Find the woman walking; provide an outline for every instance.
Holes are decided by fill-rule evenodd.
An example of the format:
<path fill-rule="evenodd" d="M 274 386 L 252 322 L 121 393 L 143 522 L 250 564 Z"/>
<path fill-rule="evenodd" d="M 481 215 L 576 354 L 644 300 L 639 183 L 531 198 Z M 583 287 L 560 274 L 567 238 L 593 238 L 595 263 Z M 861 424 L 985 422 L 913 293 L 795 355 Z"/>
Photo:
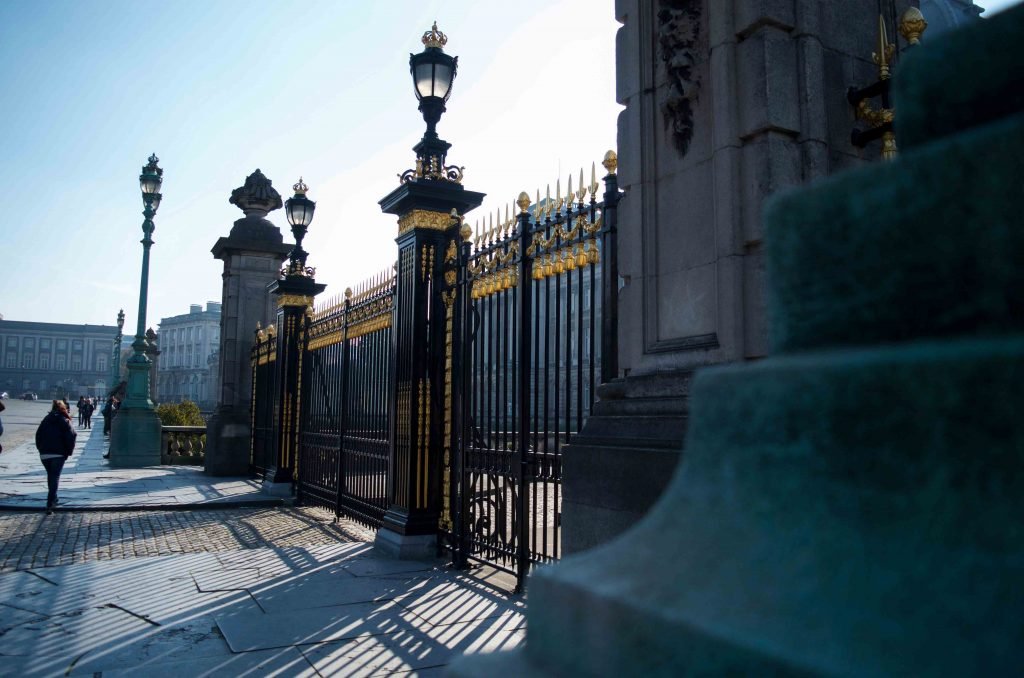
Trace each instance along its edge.
<path fill-rule="evenodd" d="M 54 506 L 58 504 L 57 492 L 60 475 L 66 461 L 73 451 L 77 434 L 71 422 L 71 418 L 65 403 L 58 400 L 53 400 L 51 410 L 39 425 L 36 434 L 36 446 L 47 473 L 48 494 L 47 499 L 47 515 L 52 514 Z"/>

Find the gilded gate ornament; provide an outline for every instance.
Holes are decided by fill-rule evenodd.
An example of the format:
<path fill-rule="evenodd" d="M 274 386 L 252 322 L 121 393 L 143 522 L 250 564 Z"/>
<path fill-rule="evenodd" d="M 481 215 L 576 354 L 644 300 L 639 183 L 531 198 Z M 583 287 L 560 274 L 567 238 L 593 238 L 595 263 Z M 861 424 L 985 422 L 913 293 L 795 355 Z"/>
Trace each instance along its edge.
<path fill-rule="evenodd" d="M 445 231 L 452 226 L 454 223 L 449 213 L 429 210 L 417 209 L 413 209 L 399 217 L 398 222 L 400 235 L 414 228 Z"/>

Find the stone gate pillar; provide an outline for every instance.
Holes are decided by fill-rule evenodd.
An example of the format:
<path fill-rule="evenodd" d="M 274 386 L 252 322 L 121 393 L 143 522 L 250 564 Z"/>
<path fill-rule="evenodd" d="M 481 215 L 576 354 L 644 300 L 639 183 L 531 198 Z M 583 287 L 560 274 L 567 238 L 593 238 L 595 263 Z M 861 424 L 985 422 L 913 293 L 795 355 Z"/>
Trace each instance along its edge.
<path fill-rule="evenodd" d="M 221 323 L 220 328 L 218 391 L 216 411 L 209 421 L 205 471 L 212 475 L 241 475 L 248 472 L 249 462 L 251 378 L 250 357 L 254 330 L 258 323 L 268 324 L 273 316 L 268 286 L 278 279 L 281 265 L 292 247 L 284 242 L 280 229 L 266 218 L 268 213 L 282 206 L 282 200 L 270 181 L 257 169 L 242 186 L 233 191 L 229 202 L 239 207 L 246 215 L 235 222 L 228 236 L 220 238 L 211 250 L 215 258 L 224 261 Z"/>

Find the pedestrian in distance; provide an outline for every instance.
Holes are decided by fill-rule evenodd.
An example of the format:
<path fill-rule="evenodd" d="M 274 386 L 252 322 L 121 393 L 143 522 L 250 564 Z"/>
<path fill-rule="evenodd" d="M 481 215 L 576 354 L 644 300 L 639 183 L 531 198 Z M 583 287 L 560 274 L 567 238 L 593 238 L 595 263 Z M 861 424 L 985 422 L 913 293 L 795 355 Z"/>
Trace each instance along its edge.
<path fill-rule="evenodd" d="M 47 473 L 48 496 L 46 505 L 47 515 L 52 514 L 54 507 L 59 503 L 57 492 L 60 475 L 67 459 L 73 453 L 77 434 L 71 422 L 71 417 L 65 402 L 54 399 L 52 403 L 52 409 L 41 422 L 36 432 L 36 445 L 42 463 Z"/>
<path fill-rule="evenodd" d="M 104 420 L 103 431 L 103 436 L 109 436 L 114 407 L 114 400 L 113 396 L 109 396 L 101 411 L 101 414 Z"/>
<path fill-rule="evenodd" d="M 81 395 L 76 405 L 78 417 L 78 425 L 81 429 L 84 425 L 85 417 L 84 413 L 85 397 Z"/>
<path fill-rule="evenodd" d="M 93 413 L 94 407 L 90 399 L 85 399 L 83 404 L 84 420 L 84 429 L 91 429 L 91 417 Z"/>
<path fill-rule="evenodd" d="M 0 418 L 0 436 L 2 436 L 4 431 L 2 421 Z M 0 402 L 0 412 L 3 412 L 5 410 L 5 406 L 1 400 Z M 2 443 L 0 446 L 0 453 L 2 453 L 3 449 Z"/>

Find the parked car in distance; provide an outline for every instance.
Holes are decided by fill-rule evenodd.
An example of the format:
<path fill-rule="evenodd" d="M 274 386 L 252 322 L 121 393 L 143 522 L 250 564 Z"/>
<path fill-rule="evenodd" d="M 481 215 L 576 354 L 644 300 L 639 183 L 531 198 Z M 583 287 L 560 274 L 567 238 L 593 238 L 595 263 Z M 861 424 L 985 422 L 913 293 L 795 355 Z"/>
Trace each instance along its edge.
<path fill-rule="evenodd" d="M 38 394 L 31 392 L 26 392 L 22 394 L 21 399 L 26 400 L 38 400 Z"/>

